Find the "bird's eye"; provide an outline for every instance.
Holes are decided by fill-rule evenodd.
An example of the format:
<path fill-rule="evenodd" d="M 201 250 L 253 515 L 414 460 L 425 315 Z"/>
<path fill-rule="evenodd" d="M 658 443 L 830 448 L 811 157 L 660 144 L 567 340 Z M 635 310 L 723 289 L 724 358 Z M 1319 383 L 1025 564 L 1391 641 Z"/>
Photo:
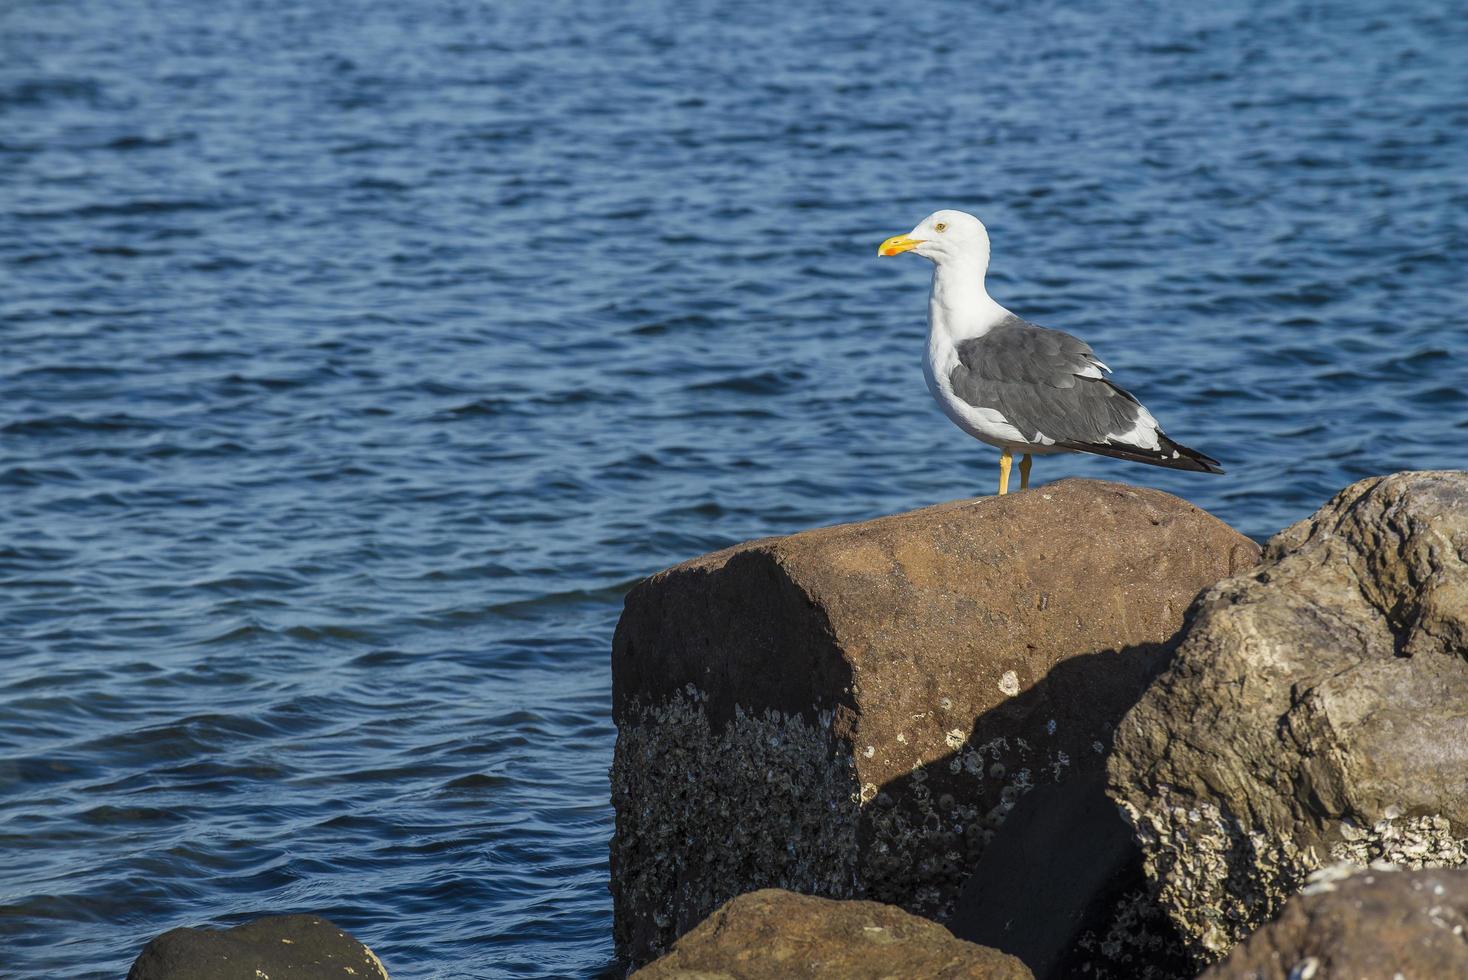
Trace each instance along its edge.
<path fill-rule="evenodd" d="M 944 222 L 938 222 L 935 226 L 935 230 L 940 233 L 945 231 L 948 225 Z"/>

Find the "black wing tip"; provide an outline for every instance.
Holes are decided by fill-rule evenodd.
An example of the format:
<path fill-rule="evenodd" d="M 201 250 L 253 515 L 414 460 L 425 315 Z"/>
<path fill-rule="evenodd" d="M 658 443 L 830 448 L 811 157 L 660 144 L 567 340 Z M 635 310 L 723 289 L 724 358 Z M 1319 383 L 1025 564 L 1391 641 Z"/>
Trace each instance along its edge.
<path fill-rule="evenodd" d="M 1217 460 L 1200 452 L 1173 442 L 1164 435 L 1159 440 L 1169 452 L 1178 454 L 1178 461 L 1186 460 L 1194 465 L 1190 466 L 1178 465 L 1174 468 L 1187 469 L 1221 476 L 1225 472 Z"/>
<path fill-rule="evenodd" d="M 1159 449 L 1154 450 L 1114 443 L 1091 444 L 1087 443 L 1059 443 L 1062 448 L 1185 471 L 1222 475 L 1225 471 L 1217 460 L 1175 442 L 1159 432 Z"/>

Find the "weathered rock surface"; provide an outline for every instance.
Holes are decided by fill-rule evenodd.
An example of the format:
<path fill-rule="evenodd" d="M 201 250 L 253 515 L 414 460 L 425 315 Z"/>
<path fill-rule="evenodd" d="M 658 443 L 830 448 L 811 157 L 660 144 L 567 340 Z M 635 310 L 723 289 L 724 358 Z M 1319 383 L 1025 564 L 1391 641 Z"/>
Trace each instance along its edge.
<path fill-rule="evenodd" d="M 1019 960 L 998 951 L 958 940 L 939 924 L 889 905 L 859 900 L 839 901 L 807 896 L 776 889 L 764 889 L 733 899 L 681 939 L 666 956 L 634 974 L 634 980 L 885 980 L 889 978 L 931 978 L 935 980 L 1032 980 L 1032 975 Z"/>
<path fill-rule="evenodd" d="M 1412 867 L 1464 865 L 1468 856 L 1468 473 L 1424 472 L 1363 480 L 1341 492 L 1315 515 L 1272 538 L 1259 567 L 1219 583 L 1205 594 L 1173 663 L 1125 717 L 1110 763 L 1110 792 L 1132 819 L 1161 900 L 1201 961 L 1215 960 L 1261 923 L 1273 918 L 1312 870 L 1339 860 L 1384 860 Z"/>
<path fill-rule="evenodd" d="M 1468 871 L 1442 869 L 1409 871 L 1373 868 L 1342 879 L 1335 866 L 1313 876 L 1302 894 L 1288 901 L 1279 919 L 1265 925 L 1236 947 L 1225 960 L 1206 971 L 1199 980 L 1341 980 L 1468 977 Z"/>
<path fill-rule="evenodd" d="M 388 980 L 388 973 L 371 950 L 326 919 L 310 915 L 270 916 L 224 930 L 185 928 L 173 929 L 148 942 L 130 969 L 127 980 L 279 980 Z"/>
<path fill-rule="evenodd" d="M 964 879 L 1019 798 L 1034 786 L 1102 770 L 1115 725 L 1163 665 L 1188 605 L 1203 587 L 1256 561 L 1258 547 L 1209 515 L 1166 493 L 1093 481 L 1068 480 L 1028 492 L 947 504 L 879 520 L 752 542 L 690 561 L 654 576 L 630 591 L 613 644 L 613 711 L 619 730 L 611 781 L 617 824 L 611 855 L 617 951 L 632 962 L 644 962 L 735 894 L 772 885 L 825 896 L 876 898 L 934 918 L 947 915 Z"/>

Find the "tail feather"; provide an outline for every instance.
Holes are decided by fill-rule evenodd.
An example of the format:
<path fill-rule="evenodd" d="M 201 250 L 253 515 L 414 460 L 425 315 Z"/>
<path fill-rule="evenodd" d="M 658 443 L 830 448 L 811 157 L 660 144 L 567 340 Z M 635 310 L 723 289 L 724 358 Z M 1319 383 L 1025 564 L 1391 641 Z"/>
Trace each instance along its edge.
<path fill-rule="evenodd" d="M 1061 448 L 1181 470 L 1220 474 L 1224 472 L 1218 461 L 1202 453 L 1179 444 L 1158 431 L 1159 448 L 1155 450 L 1131 445 L 1114 443 L 1057 443 Z"/>

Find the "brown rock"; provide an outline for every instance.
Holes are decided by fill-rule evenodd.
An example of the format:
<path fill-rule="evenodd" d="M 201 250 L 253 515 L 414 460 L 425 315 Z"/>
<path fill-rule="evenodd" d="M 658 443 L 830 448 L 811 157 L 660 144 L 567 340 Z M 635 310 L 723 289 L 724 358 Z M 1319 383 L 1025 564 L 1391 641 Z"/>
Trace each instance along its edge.
<path fill-rule="evenodd" d="M 1069 480 L 1023 493 L 951 503 L 898 516 L 743 544 L 663 571 L 630 591 L 613 644 L 613 710 L 619 733 L 611 780 L 618 824 L 611 851 L 618 953 L 643 962 L 735 894 L 769 885 L 829 896 L 877 898 L 929 916 L 944 916 L 992 834 L 1021 795 L 1037 784 L 1101 770 L 1114 725 L 1164 663 L 1188 605 L 1201 588 L 1256 561 L 1258 547 L 1204 512 L 1162 492 L 1084 480 Z"/>
<path fill-rule="evenodd" d="M 1272 919 L 1313 869 L 1339 860 L 1392 862 L 1412 867 L 1464 865 L 1468 858 L 1468 473 L 1424 471 L 1361 481 L 1341 492 L 1312 517 L 1270 540 L 1261 566 L 1209 589 L 1170 668 L 1125 717 L 1110 764 L 1110 792 L 1127 812 L 1144 846 L 1146 866 L 1161 899 L 1200 961 L 1214 961 L 1261 923 Z"/>
<path fill-rule="evenodd" d="M 958 940 L 938 924 L 887 905 L 866 901 L 841 901 L 805 896 L 777 889 L 765 889 L 734 898 L 679 940 L 667 956 L 633 974 L 635 980 L 862 980 L 888 980 L 892 978 L 930 978 L 934 980 L 1033 980 L 1031 972 L 1018 960 L 1001 952 Z"/>
<path fill-rule="evenodd" d="M 178 928 L 160 935 L 146 945 L 128 972 L 128 980 L 259 980 L 264 976 L 276 980 L 388 980 L 388 973 L 370 949 L 326 919 L 311 915 L 268 916 L 225 930 Z"/>
<path fill-rule="evenodd" d="M 1394 978 L 1468 978 L 1468 870 L 1429 870 L 1407 871 L 1373 868 L 1342 880 L 1334 868 L 1314 878 L 1302 894 L 1289 900 L 1278 920 L 1265 925 L 1236 947 L 1225 960 L 1206 971 L 1199 980 L 1390 980 Z"/>

